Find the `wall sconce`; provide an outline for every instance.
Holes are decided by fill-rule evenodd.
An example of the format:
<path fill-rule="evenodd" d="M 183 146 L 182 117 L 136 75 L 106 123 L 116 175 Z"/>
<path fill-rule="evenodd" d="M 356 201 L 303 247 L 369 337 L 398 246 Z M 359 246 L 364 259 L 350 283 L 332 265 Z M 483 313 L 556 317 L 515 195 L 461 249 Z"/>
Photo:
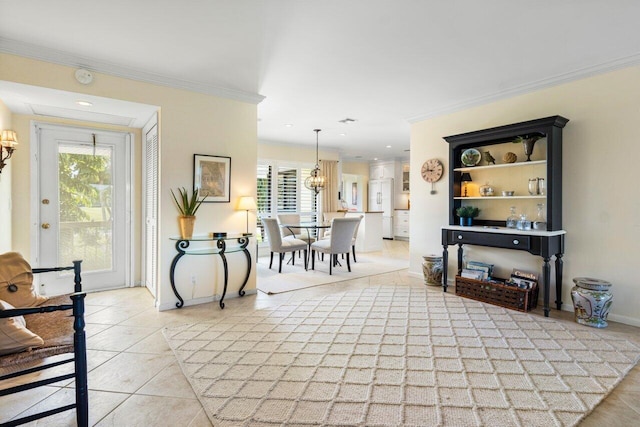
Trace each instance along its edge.
<path fill-rule="evenodd" d="M 18 144 L 15 131 L 9 130 L 3 130 L 0 136 L 0 173 L 6 164 L 6 160 L 10 159 L 15 149 Z"/>
<path fill-rule="evenodd" d="M 472 178 L 471 178 L 470 174 L 465 172 L 466 173 L 462 173 L 461 177 L 461 181 L 463 185 L 464 189 L 463 197 L 467 197 L 468 196 L 467 191 L 467 184 L 468 182 L 472 182 Z"/>
<path fill-rule="evenodd" d="M 256 201 L 255 201 L 254 197 L 250 196 L 244 196 L 240 197 L 237 205 L 236 210 L 246 210 L 246 233 L 244 233 L 245 237 L 251 235 L 248 230 L 249 230 L 248 225 L 248 218 L 249 220 L 248 214 L 249 210 L 253 210 L 257 209 Z"/>

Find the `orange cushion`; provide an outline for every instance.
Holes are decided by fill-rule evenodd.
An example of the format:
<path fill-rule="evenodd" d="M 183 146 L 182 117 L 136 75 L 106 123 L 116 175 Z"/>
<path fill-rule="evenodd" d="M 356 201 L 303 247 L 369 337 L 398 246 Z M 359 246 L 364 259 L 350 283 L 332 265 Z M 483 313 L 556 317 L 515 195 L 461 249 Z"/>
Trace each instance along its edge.
<path fill-rule="evenodd" d="M 35 293 L 33 287 L 33 276 L 31 267 L 21 254 L 16 252 L 8 252 L 0 255 L 0 299 L 5 301 L 16 307 L 34 307 L 40 305 L 48 299 Z"/>
<path fill-rule="evenodd" d="M 18 316 L 7 318 L 0 318 L 0 355 L 3 355 L 18 352 L 35 347 L 41 347 L 44 343 L 43 339 L 26 328 L 25 320 L 23 316 Z M 0 300 L 0 310 L 6 310 L 15 308 L 12 305 L 4 301 Z"/>

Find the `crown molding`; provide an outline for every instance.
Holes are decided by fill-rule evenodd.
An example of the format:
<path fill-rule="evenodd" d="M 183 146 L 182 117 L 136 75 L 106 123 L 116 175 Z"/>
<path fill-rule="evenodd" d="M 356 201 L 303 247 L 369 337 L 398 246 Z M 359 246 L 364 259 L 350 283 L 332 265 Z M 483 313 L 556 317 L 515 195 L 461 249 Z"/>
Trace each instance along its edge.
<path fill-rule="evenodd" d="M 470 108 L 528 93 L 554 86 L 621 69 L 640 64 L 640 54 L 636 54 L 596 65 L 583 68 L 570 72 L 561 74 L 548 78 L 514 87 L 492 94 L 470 99 L 438 109 L 416 116 L 410 117 L 406 119 L 409 123 L 413 124 L 427 119 L 464 110 Z"/>
<path fill-rule="evenodd" d="M 199 82 L 178 79 L 118 65 L 93 58 L 77 56 L 67 52 L 0 37 L 0 52 L 29 58 L 76 68 L 85 68 L 92 71 L 133 80 L 206 94 L 238 101 L 254 104 L 258 104 L 266 97 L 256 93 L 247 92 Z"/>

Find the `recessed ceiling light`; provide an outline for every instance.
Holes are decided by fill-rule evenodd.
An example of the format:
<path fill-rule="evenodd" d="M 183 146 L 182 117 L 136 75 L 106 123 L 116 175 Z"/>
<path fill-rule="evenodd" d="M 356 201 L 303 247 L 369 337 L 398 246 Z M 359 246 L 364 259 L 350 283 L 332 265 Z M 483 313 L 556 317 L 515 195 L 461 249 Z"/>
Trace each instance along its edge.
<path fill-rule="evenodd" d="M 344 133 L 340 133 L 339 136 L 346 136 L 346 134 Z"/>
<path fill-rule="evenodd" d="M 294 125 L 290 123 L 286 123 L 284 126 L 289 128 L 293 126 Z"/>
<path fill-rule="evenodd" d="M 77 104 L 83 106 L 89 107 L 93 105 L 91 102 L 82 100 L 80 100 L 76 101 Z"/>
<path fill-rule="evenodd" d="M 391 145 L 387 145 L 386 148 L 388 149 L 392 147 Z"/>
<path fill-rule="evenodd" d="M 372 159 L 375 161 L 376 161 L 379 159 L 377 158 Z"/>

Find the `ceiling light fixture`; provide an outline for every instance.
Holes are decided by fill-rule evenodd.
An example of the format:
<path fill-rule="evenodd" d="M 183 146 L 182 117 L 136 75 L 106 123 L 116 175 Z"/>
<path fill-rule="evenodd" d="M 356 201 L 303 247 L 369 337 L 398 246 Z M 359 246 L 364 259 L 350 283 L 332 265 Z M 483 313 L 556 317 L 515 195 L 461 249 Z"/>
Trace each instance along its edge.
<path fill-rule="evenodd" d="M 356 121 L 356 119 L 346 118 L 338 121 L 341 123 L 346 124 L 352 123 Z"/>
<path fill-rule="evenodd" d="M 91 102 L 82 100 L 77 100 L 79 101 L 76 101 L 77 104 L 83 106 L 90 107 L 94 105 Z"/>
<path fill-rule="evenodd" d="M 393 147 L 391 145 L 387 145 L 386 148 L 389 149 Z"/>
<path fill-rule="evenodd" d="M 290 123 L 287 123 L 283 126 L 290 128 L 294 125 Z"/>
<path fill-rule="evenodd" d="M 313 191 L 316 196 L 325 186 L 326 182 L 326 177 L 322 176 L 321 171 L 319 167 L 318 152 L 318 136 L 321 129 L 314 129 L 314 132 L 316 132 L 316 163 L 314 168 L 311 172 L 309 177 L 307 177 L 304 183 L 305 187 L 310 190 Z"/>

